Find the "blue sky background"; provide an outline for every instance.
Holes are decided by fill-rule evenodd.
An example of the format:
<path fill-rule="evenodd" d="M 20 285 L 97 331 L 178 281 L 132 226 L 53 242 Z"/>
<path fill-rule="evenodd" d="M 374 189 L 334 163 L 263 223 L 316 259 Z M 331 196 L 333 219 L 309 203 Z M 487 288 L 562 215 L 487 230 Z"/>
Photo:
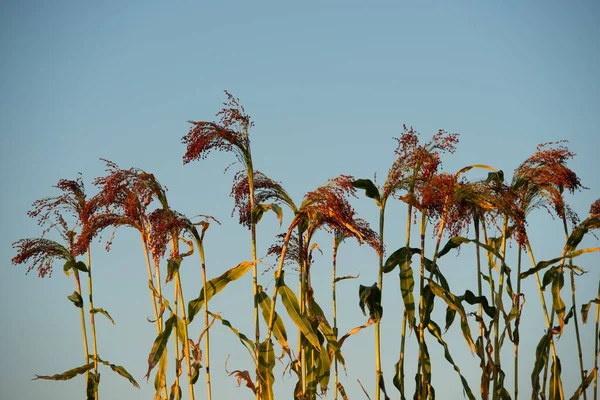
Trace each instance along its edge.
<path fill-rule="evenodd" d="M 170 205 L 188 215 L 211 214 L 223 223 L 210 228 L 205 241 L 210 278 L 250 257 L 249 233 L 229 217 L 233 203 L 228 195 L 235 166 L 224 174 L 223 169 L 235 160 L 232 154 L 213 154 L 206 160 L 183 166 L 181 137 L 188 132 L 187 120 L 211 120 L 225 99 L 224 88 L 239 97 L 256 124 L 251 137 L 255 168 L 282 182 L 295 200 L 337 174 L 384 178 L 393 159 L 394 136 L 400 136 L 402 124 L 413 125 L 426 141 L 439 128 L 462 134 L 457 153 L 444 159 L 445 170 L 453 172 L 468 164 L 486 163 L 509 173 L 541 143 L 566 139 L 577 156 L 570 165 L 589 189 L 569 198 L 570 205 L 584 218 L 599 192 L 597 152 L 600 145 L 599 4 L 594 1 L 481 2 L 468 0 L 412 2 L 154 2 L 4 1 L 0 6 L 0 166 L 2 173 L 0 249 L 3 271 L 0 288 L 0 399 L 78 399 L 84 394 L 84 378 L 58 383 L 29 380 L 36 374 L 53 374 L 84 364 L 77 311 L 65 297 L 74 291 L 74 282 L 57 270 L 52 278 L 42 280 L 9 262 L 15 253 L 10 244 L 20 238 L 40 236 L 40 230 L 26 214 L 35 199 L 58 194 L 52 187 L 61 178 L 74 179 L 80 171 L 92 195 L 91 180 L 105 172 L 100 156 L 127 168 L 135 166 L 155 174 L 168 189 Z M 139 391 L 107 368 L 102 371 L 101 398 L 152 398 L 153 386 L 142 381 L 156 329 L 145 321 L 152 314 L 140 238 L 131 230 L 119 230 L 111 253 L 106 254 L 100 242 L 93 250 L 96 306 L 106 308 L 116 320 L 116 327 L 98 317 L 99 356 L 126 367 L 143 386 Z M 375 283 L 377 259 L 374 253 L 349 241 L 340 248 L 339 265 L 341 275 L 361 273 L 359 279 L 340 283 L 340 332 L 366 322 L 358 307 L 357 286 Z M 218 325 L 213 331 L 213 362 L 214 398 L 253 398 L 247 388 L 238 388 L 222 367 L 229 354 L 228 370 L 252 368 L 251 360 L 230 332 Z M 350 398 L 363 398 L 356 378 L 374 395 L 373 332 L 371 328 L 348 340 L 345 351 L 349 374 L 342 379 Z M 391 273 L 384 282 L 383 369 L 390 395 L 397 397 L 391 381 L 398 350 L 401 311 L 397 274 Z M 534 348 L 544 331 L 534 281 L 524 282 L 526 297 L 520 382 L 522 396 L 529 397 Z M 215 298 L 212 307 L 248 335 L 253 331 L 249 275 Z M 541 210 L 531 215 L 530 226 L 534 250 L 539 260 L 559 256 L 564 241 L 561 224 Z M 466 247 L 459 258 L 449 255 L 442 265 L 456 294 L 475 286 L 473 248 Z M 434 379 L 439 398 L 461 398 L 460 383 L 435 342 L 430 340 Z M 329 310 L 331 238 L 325 233 L 317 238 L 324 255 L 317 255 L 313 271 L 317 298 Z M 566 395 L 570 396 L 578 384 L 574 336 L 571 325 L 558 343 Z M 455 358 L 476 394 L 479 380 L 478 359 L 470 355 L 455 326 L 446 334 Z M 392 202 L 387 211 L 386 245 L 392 250 L 404 243 L 404 206 Z M 598 281 L 598 256 L 583 256 L 577 263 L 591 272 L 578 279 L 578 303 L 594 298 Z M 183 263 L 184 292 L 190 301 L 202 287 L 196 257 Z M 258 226 L 259 254 L 263 254 L 280 228 L 271 215 Z M 582 326 L 586 368 L 593 368 L 593 326 Z M 277 398 L 289 398 L 294 380 L 277 367 Z M 378 212 L 373 202 L 362 198 L 353 202 L 363 217 L 376 225 Z M 415 339 L 409 338 L 407 381 L 411 389 L 416 361 Z M 508 385 L 512 387 L 512 346 L 507 342 L 503 356 Z M 260 283 L 272 289 L 272 273 L 264 274 Z M 198 398 L 205 396 L 202 374 L 196 389 Z M 193 338 L 201 331 L 200 321 L 191 327 Z M 594 238 L 584 241 L 584 246 L 598 246 Z"/>

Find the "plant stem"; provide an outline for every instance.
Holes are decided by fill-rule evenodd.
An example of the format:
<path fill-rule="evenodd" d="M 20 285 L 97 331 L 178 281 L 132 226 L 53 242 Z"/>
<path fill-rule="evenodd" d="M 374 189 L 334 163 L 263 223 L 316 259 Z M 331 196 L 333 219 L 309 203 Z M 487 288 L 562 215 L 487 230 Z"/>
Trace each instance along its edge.
<path fill-rule="evenodd" d="M 83 306 L 79 308 L 80 312 L 81 323 L 82 331 L 83 343 L 85 358 L 85 364 L 89 364 L 89 354 L 87 336 L 87 332 L 85 320 L 85 315 Z M 76 284 L 77 292 L 81 297 L 81 288 L 79 274 L 78 270 L 75 268 L 73 268 Z M 86 382 L 88 377 L 89 373 L 86 373 Z"/>
<path fill-rule="evenodd" d="M 517 294 L 516 302 L 517 316 L 515 322 L 515 331 L 518 333 L 519 324 L 520 320 L 520 297 L 518 296 L 521 292 L 521 277 L 520 279 L 521 269 L 522 249 L 520 244 L 519 244 L 517 267 Z M 518 378 L 519 362 L 518 364 L 519 356 L 519 342 L 515 339 L 514 350 L 514 400 L 518 400 Z"/>
<path fill-rule="evenodd" d="M 338 339 L 337 316 L 336 289 L 336 280 L 337 274 L 336 269 L 337 259 L 337 255 L 339 244 L 339 242 L 334 232 L 333 239 L 332 262 L 332 302 L 333 324 L 333 330 L 336 341 Z M 338 392 L 337 388 L 339 379 L 338 374 L 338 362 L 337 357 L 338 356 L 334 355 L 334 400 L 337 400 L 338 396 Z"/>
<path fill-rule="evenodd" d="M 304 252 L 304 247 L 308 252 L 308 242 L 305 247 L 300 229 L 298 229 L 299 262 L 299 294 L 298 298 L 300 311 L 304 314 L 305 308 L 306 281 L 307 257 Z M 306 396 L 307 386 L 307 374 L 306 353 L 303 344 L 303 333 L 298 329 L 298 353 L 300 357 L 301 374 L 300 378 L 301 382 L 301 392 L 303 396 Z"/>
<path fill-rule="evenodd" d="M 381 363 L 381 333 L 380 328 L 381 318 L 375 323 L 375 343 L 376 371 L 376 394 L 375 396 L 376 400 L 380 400 L 380 382 L 382 378 Z M 379 257 L 378 282 L 378 288 L 381 294 L 381 298 L 383 298 L 382 294 L 383 272 L 383 259 L 384 223 L 385 205 L 385 201 L 382 201 L 380 206 L 379 227 L 379 236 L 381 247 Z"/>
<path fill-rule="evenodd" d="M 158 282 L 158 289 L 154 283 L 154 278 L 152 273 L 150 259 L 148 249 L 148 245 L 147 238 L 143 231 L 140 231 L 143 246 L 145 257 L 149 282 L 158 292 L 160 288 L 160 279 Z M 157 306 L 155 294 L 151 290 L 152 301 L 156 327 L 159 335 L 162 333 L 162 318 L 159 314 Z M 166 377 L 161 377 L 161 384 L 163 392 L 166 400 L 169 397 L 166 385 Z M 162 357 L 166 357 L 167 349 L 165 347 L 165 355 Z"/>
<path fill-rule="evenodd" d="M 598 372 L 598 365 L 599 343 L 599 334 L 600 312 L 600 304 L 597 302 L 595 306 L 596 310 L 596 318 L 594 342 L 595 342 L 594 365 L 597 372 Z M 598 391 L 597 382 L 598 373 L 594 374 L 594 400 L 597 400 Z M 599 283 L 597 298 L 600 302 L 600 280 Z"/>
<path fill-rule="evenodd" d="M 180 375 L 179 370 L 180 369 L 179 362 L 179 340 L 177 332 L 174 336 L 175 361 L 175 382 L 174 386 L 176 390 L 180 390 L 179 375 Z M 178 307 L 179 303 L 178 299 L 179 295 L 178 291 L 177 282 L 174 286 L 174 304 L 173 311 L 174 315 L 178 318 Z M 176 332 L 178 328 L 176 324 L 175 328 Z"/>
<path fill-rule="evenodd" d="M 256 231 L 256 225 L 254 219 L 251 217 L 251 237 L 253 272 L 253 307 L 255 331 L 255 357 L 256 363 L 255 365 L 258 376 L 258 371 L 260 335 L 259 317 L 258 308 L 258 289 L 257 266 Z M 254 193 L 253 174 L 254 174 L 249 147 L 248 149 L 248 157 L 246 157 L 246 170 L 248 178 L 249 190 L 249 202 L 251 213 L 255 205 Z M 256 393 L 256 399 L 260 399 L 260 394 L 258 390 Z"/>
<path fill-rule="evenodd" d="M 502 258 L 503 258 L 499 276 L 499 287 L 496 296 L 496 306 L 499 311 L 503 310 L 503 306 L 502 297 L 504 285 L 504 276 L 503 269 L 506 257 L 506 249 L 508 225 L 508 216 L 505 214 L 504 219 L 502 233 L 501 252 Z M 494 366 L 496 371 L 494 375 L 493 390 L 493 399 L 496 400 L 498 397 L 498 371 L 501 369 L 499 332 L 500 312 L 497 312 L 496 319 L 494 326 Z"/>
<path fill-rule="evenodd" d="M 207 280 L 205 256 L 203 241 L 205 230 L 204 228 L 200 237 L 200 241 L 197 243 L 202 269 L 202 276 L 204 291 L 204 312 L 205 338 L 205 367 L 206 375 L 207 395 L 207 399 L 211 400 L 212 396 L 211 391 L 210 360 L 210 343 L 209 324 L 208 303 Z"/>
<path fill-rule="evenodd" d="M 418 364 L 417 369 L 417 373 L 422 375 L 417 388 L 418 394 L 417 398 L 425 400 L 427 397 L 427 392 L 425 382 L 425 374 L 420 374 L 423 363 L 424 354 L 423 352 L 424 336 L 424 326 L 423 321 L 424 317 L 423 313 L 424 309 L 424 299 L 423 292 L 424 288 L 425 258 L 425 242 L 426 220 L 427 222 L 426 212 L 423 210 L 421 214 L 420 233 L 421 255 L 420 271 L 419 290 L 419 322 L 417 334 L 418 334 L 419 348 Z"/>
<path fill-rule="evenodd" d="M 577 307 L 575 291 L 576 290 L 574 276 L 573 266 L 572 259 L 569 259 L 569 263 L 571 267 L 570 270 L 571 292 L 574 311 L 573 316 L 574 324 L 575 328 L 577 345 L 579 362 L 581 379 L 581 385 L 585 381 L 586 375 L 584 370 L 583 361 L 581 342 L 579 328 L 577 313 Z M 567 242 L 570 236 L 569 235 L 565 213 L 563 211 L 562 216 L 563 226 Z M 584 400 L 587 400 L 587 395 L 584 389 L 583 394 Z"/>
<path fill-rule="evenodd" d="M 405 399 L 404 382 L 404 366 L 405 346 L 406 336 L 407 316 L 407 312 L 406 307 L 403 300 L 403 314 L 401 335 L 400 354 L 399 362 L 400 362 L 398 374 L 400 374 L 398 378 L 400 389 L 401 400 Z M 408 207 L 407 219 L 406 234 L 406 247 L 410 249 L 410 241 L 412 221 L 412 205 L 409 204 Z M 399 272 L 400 278 L 400 291 L 402 294 L 402 271 L 401 267 Z"/>
<path fill-rule="evenodd" d="M 181 281 L 179 271 L 176 271 L 176 286 L 180 300 L 181 317 L 184 327 L 183 331 L 184 339 L 183 347 L 186 360 L 186 364 L 188 377 L 189 395 L 191 400 L 195 400 L 194 388 L 191 379 L 192 379 L 191 360 L 189 348 L 188 324 L 187 321 L 185 307 L 185 303 L 184 299 L 181 285 Z M 205 312 L 205 323 L 207 317 Z"/>
<path fill-rule="evenodd" d="M 95 316 L 93 302 L 93 296 L 92 275 L 91 256 L 89 246 L 87 253 L 88 269 L 88 283 L 90 319 L 93 346 L 94 362 L 94 370 L 97 377 L 98 374 L 98 362 L 97 345 L 95 323 Z M 98 400 L 98 387 L 94 394 L 96 400 Z"/>

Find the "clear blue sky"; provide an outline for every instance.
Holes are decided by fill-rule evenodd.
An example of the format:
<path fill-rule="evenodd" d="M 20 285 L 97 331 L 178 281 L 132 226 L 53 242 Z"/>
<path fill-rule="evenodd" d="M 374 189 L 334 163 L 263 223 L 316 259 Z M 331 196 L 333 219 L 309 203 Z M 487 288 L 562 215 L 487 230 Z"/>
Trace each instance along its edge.
<path fill-rule="evenodd" d="M 25 215 L 34 199 L 57 194 L 52 187 L 60 178 L 74 179 L 80 171 L 92 194 L 91 180 L 104 172 L 101 156 L 125 168 L 136 166 L 155 174 L 169 189 L 170 204 L 187 215 L 210 214 L 224 222 L 207 233 L 208 275 L 214 276 L 250 257 L 249 234 L 229 216 L 233 201 L 228 196 L 233 171 L 222 172 L 234 159 L 231 154 L 213 154 L 206 160 L 183 166 L 181 137 L 188 131 L 187 120 L 211 120 L 224 99 L 223 88 L 238 96 L 256 123 L 251 136 L 255 167 L 283 184 L 295 199 L 341 172 L 361 177 L 385 176 L 402 124 L 413 125 L 426 139 L 439 128 L 462 134 L 458 152 L 445 160 L 445 170 L 454 171 L 468 164 L 486 163 L 509 173 L 542 142 L 567 139 L 577 158 L 570 164 L 590 189 L 569 200 L 583 218 L 599 193 L 598 157 L 600 116 L 600 24 L 600 5 L 595 1 L 463 1 L 391 2 L 330 1 L 326 2 L 156 2 L 4 1 L 0 6 L 0 166 L 2 173 L 0 249 L 3 270 L 0 287 L 0 399 L 79 399 L 83 394 L 84 378 L 61 383 L 30 381 L 34 374 L 53 374 L 83 364 L 78 314 L 66 298 L 75 285 L 59 271 L 44 281 L 9 263 L 15 253 L 10 244 L 20 238 L 40 236 L 40 229 Z M 142 381 L 155 330 L 145 319 L 151 315 L 141 246 L 134 232 L 121 230 L 109 255 L 100 243 L 94 248 L 95 304 L 108 310 L 118 325 L 98 319 L 100 357 L 125 366 L 142 384 L 139 391 L 105 368 L 100 388 L 102 399 L 152 398 L 153 386 Z M 357 285 L 376 281 L 376 255 L 348 241 L 340 250 L 341 274 L 360 274 L 360 280 L 341 282 L 340 331 L 346 331 L 366 321 L 358 309 Z M 213 373 L 215 398 L 252 397 L 247 389 L 237 387 L 224 371 L 225 358 L 230 354 L 228 369 L 251 369 L 251 362 L 231 334 L 220 326 L 214 329 Z M 343 378 L 350 398 L 362 398 L 356 377 L 373 393 L 372 329 L 347 341 L 348 377 Z M 391 379 L 397 357 L 400 313 L 397 274 L 386 276 L 384 307 L 384 372 L 389 391 L 395 392 Z M 213 300 L 213 308 L 247 334 L 251 334 L 250 279 L 244 279 Z M 541 211 L 532 216 L 530 227 L 539 260 L 559 256 L 563 238 L 560 224 Z M 529 396 L 533 348 L 541 335 L 535 286 L 524 286 L 529 296 L 524 313 L 533 316 L 524 329 L 521 394 Z M 440 398 L 461 398 L 457 377 L 442 359 L 441 349 L 431 340 L 434 377 Z M 457 361 L 477 393 L 479 360 L 470 356 L 456 328 L 447 333 Z M 468 265 L 449 255 L 446 268 L 457 293 L 474 284 L 472 249 L 465 249 Z M 558 342 L 563 359 L 563 380 L 568 396 L 574 391 L 577 372 L 572 331 Z M 318 241 L 325 254 L 317 257 L 314 271 L 324 282 L 315 289 L 327 309 L 331 238 L 323 234 Z M 598 256 L 582 258 L 579 265 L 592 271 L 578 283 L 579 302 L 593 298 L 598 280 Z M 398 204 L 388 207 L 388 249 L 403 242 L 404 209 Z M 187 301 L 201 289 L 198 263 L 190 259 L 183 266 Z M 272 215 L 259 225 L 259 254 L 263 254 L 279 227 Z M 373 203 L 362 198 L 354 203 L 365 218 L 376 224 L 377 212 Z M 276 371 L 278 398 L 288 398 L 294 380 Z M 587 369 L 592 366 L 592 326 L 583 327 Z M 204 397 L 203 376 L 197 386 L 198 399 Z M 270 272 L 260 279 L 272 288 Z M 412 339 L 409 358 L 417 354 Z M 198 323 L 191 330 L 196 337 L 201 328 Z M 505 361 L 509 378 L 513 368 Z M 504 359 L 510 361 L 510 344 Z"/>

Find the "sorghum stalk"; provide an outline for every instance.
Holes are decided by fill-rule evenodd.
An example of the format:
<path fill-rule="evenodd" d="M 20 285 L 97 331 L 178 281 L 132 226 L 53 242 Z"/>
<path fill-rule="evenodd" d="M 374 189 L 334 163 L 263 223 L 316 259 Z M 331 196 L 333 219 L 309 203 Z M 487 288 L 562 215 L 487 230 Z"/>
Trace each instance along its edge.
<path fill-rule="evenodd" d="M 574 272 L 572 268 L 573 264 L 571 259 L 569 259 L 569 263 L 571 267 L 570 271 L 571 291 L 573 307 L 575 311 L 573 314 L 574 324 L 575 328 L 577 345 L 579 362 L 581 379 L 582 385 L 585 380 L 586 376 L 583 364 L 582 350 L 581 343 L 578 321 L 577 312 L 577 306 L 575 292 L 576 288 L 575 287 Z M 562 217 L 563 227 L 565 233 L 566 239 L 568 242 L 569 236 L 566 218 L 564 211 L 563 210 Z M 587 400 L 587 395 L 584 389 L 583 394 L 584 400 Z"/>
<path fill-rule="evenodd" d="M 496 319 L 494 326 L 494 361 L 496 372 L 494 375 L 493 390 L 493 396 L 494 400 L 498 398 L 497 390 L 498 384 L 498 374 L 497 372 L 500 368 L 500 349 L 499 332 L 500 312 L 497 312 Z M 499 311 L 503 309 L 502 297 L 504 286 L 504 274 L 501 266 L 500 271 L 499 286 L 496 298 L 496 306 Z M 505 259 L 508 228 L 508 217 L 505 213 L 502 232 L 501 254 L 504 261 Z"/>
<path fill-rule="evenodd" d="M 207 395 L 207 399 L 211 400 L 211 388 L 210 365 L 210 339 L 208 325 L 209 327 L 208 306 L 208 301 L 206 265 L 204 248 L 203 244 L 203 240 L 206 228 L 204 228 L 200 237 L 200 241 L 197 243 L 202 269 L 202 275 L 204 291 L 204 311 L 205 337 L 205 367 L 206 375 Z"/>
<path fill-rule="evenodd" d="M 87 254 L 88 266 L 88 283 L 90 319 L 93 346 L 94 362 L 94 370 L 96 375 L 98 375 L 98 362 L 97 345 L 95 323 L 95 316 L 93 302 L 92 272 L 91 259 L 90 249 L 88 248 Z M 98 400 L 98 390 L 97 388 L 94 394 L 96 400 Z"/>
<path fill-rule="evenodd" d="M 332 265 L 332 302 L 333 324 L 333 330 L 336 340 L 338 339 L 337 318 L 336 288 L 336 275 L 337 253 L 340 242 L 339 241 L 335 234 L 333 236 Z M 337 356 L 333 356 L 335 357 L 334 364 L 334 400 L 337 400 L 338 396 L 338 392 L 337 388 L 338 384 L 338 363 Z"/>
<path fill-rule="evenodd" d="M 519 352 L 519 344 L 517 340 L 514 345 L 514 400 L 518 400 L 518 388 Z M 517 267 L 517 293 L 518 294 L 521 293 L 521 277 L 520 279 L 521 269 L 522 249 L 519 244 Z M 517 294 L 516 304 L 517 313 L 519 312 L 520 306 L 520 298 Z M 518 333 L 519 321 L 520 317 L 518 315 L 515 324 L 515 329 Z"/>
<path fill-rule="evenodd" d="M 401 335 L 400 354 L 400 367 L 398 372 L 399 376 L 401 400 L 405 398 L 404 387 L 404 364 L 405 346 L 406 336 L 407 316 L 407 312 L 405 304 L 403 307 L 403 314 Z M 412 205 L 409 204 L 408 207 L 407 219 L 406 234 L 406 248 L 409 248 L 410 244 L 411 229 L 412 223 Z M 402 271 L 401 267 L 399 272 L 400 278 L 400 291 L 402 294 Z"/>
<path fill-rule="evenodd" d="M 595 306 L 596 310 L 596 320 L 594 342 L 595 340 L 594 366 L 597 372 L 598 371 L 599 339 L 599 333 L 600 311 L 600 304 L 597 302 Z M 597 400 L 598 391 L 597 390 L 597 380 L 598 374 L 596 373 L 594 377 L 594 400 Z M 597 297 L 600 302 L 600 280 L 599 284 Z"/>
<path fill-rule="evenodd" d="M 425 239 L 426 223 L 427 219 L 425 210 L 422 210 L 421 215 L 420 232 L 421 256 L 420 271 L 419 294 L 419 324 L 417 334 L 418 334 L 419 348 L 418 364 L 417 369 L 417 374 L 421 374 L 421 370 L 424 356 L 422 348 L 424 340 L 424 328 L 423 321 L 424 317 L 423 313 L 424 309 L 424 299 L 423 292 L 424 288 L 425 260 Z M 421 390 L 417 386 L 418 396 L 419 399 L 427 399 L 427 390 L 424 384 L 424 374 L 421 375 L 421 380 L 418 384 Z"/>
<path fill-rule="evenodd" d="M 380 328 L 381 318 L 375 323 L 375 339 L 376 345 L 375 349 L 376 363 L 376 400 L 380 400 L 380 381 L 382 376 L 381 363 L 381 341 L 380 334 L 381 336 Z M 385 200 L 383 200 L 380 206 L 379 229 L 379 237 L 381 245 L 381 248 L 379 256 L 378 283 L 378 288 L 381 294 L 382 293 L 383 273 L 383 262 L 384 224 L 385 204 Z"/>
<path fill-rule="evenodd" d="M 87 336 L 87 332 L 85 320 L 85 314 L 83 308 L 84 307 L 80 307 L 80 314 L 82 331 L 83 343 L 85 358 L 85 364 L 89 364 L 89 354 Z M 73 268 L 76 284 L 77 293 L 81 296 L 81 287 L 79 273 L 77 269 Z M 86 372 L 86 379 L 89 374 Z"/>

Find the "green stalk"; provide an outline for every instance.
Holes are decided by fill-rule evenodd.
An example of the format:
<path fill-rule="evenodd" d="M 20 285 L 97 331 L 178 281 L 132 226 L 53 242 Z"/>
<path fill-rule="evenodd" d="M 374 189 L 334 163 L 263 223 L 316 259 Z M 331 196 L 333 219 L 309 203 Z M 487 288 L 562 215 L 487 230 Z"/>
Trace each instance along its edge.
<path fill-rule="evenodd" d="M 481 297 L 482 295 L 482 287 L 481 268 L 480 247 L 475 245 L 476 251 L 477 274 L 478 296 Z M 476 215 L 474 218 L 475 240 L 480 244 L 480 236 L 479 217 Z M 483 326 L 481 322 L 479 325 L 479 337 L 483 337 Z M 480 303 L 478 313 L 480 318 L 483 318 L 483 308 Z"/>
<path fill-rule="evenodd" d="M 404 365 L 405 347 L 406 335 L 407 317 L 407 313 L 405 305 L 403 305 L 403 314 L 401 335 L 400 354 L 400 367 L 398 372 L 400 376 L 399 375 L 400 389 L 401 399 L 405 399 L 404 386 Z M 408 207 L 407 219 L 406 234 L 406 247 L 410 247 L 410 241 L 412 221 L 412 205 L 409 204 Z M 400 290 L 402 293 L 402 281 L 401 279 L 402 271 L 400 270 Z"/>
<path fill-rule="evenodd" d="M 573 315 L 574 324 L 575 328 L 579 362 L 581 379 L 582 385 L 585 380 L 586 374 L 584 370 L 583 361 L 581 342 L 579 328 L 577 313 L 577 306 L 575 292 L 576 288 L 575 287 L 574 272 L 572 267 L 570 270 L 571 291 L 573 307 L 575 311 Z M 569 238 L 569 234 L 566 219 L 565 213 L 563 211 L 562 216 L 563 227 L 567 241 Z M 587 400 L 587 396 L 586 391 L 583 391 L 583 396 L 584 400 Z M 569 263 L 571 267 L 573 266 L 572 260 L 569 258 Z"/>
<path fill-rule="evenodd" d="M 333 330 L 336 340 L 338 339 L 337 316 L 336 289 L 336 280 L 337 274 L 336 269 L 338 248 L 340 243 L 337 238 L 335 234 L 333 236 L 332 265 L 332 302 L 333 324 Z M 336 356 L 334 356 L 334 400 L 338 400 L 338 392 L 337 388 L 339 379 L 338 372 L 338 361 Z"/>
<path fill-rule="evenodd" d="M 184 326 L 184 330 L 183 334 L 185 343 L 183 345 L 184 353 L 186 360 L 186 364 L 188 377 L 189 395 L 191 400 L 195 399 L 194 389 L 191 380 L 192 377 L 191 362 L 189 347 L 188 325 L 186 316 L 185 305 L 181 284 L 181 281 L 179 271 L 176 271 L 176 286 L 180 300 L 181 318 Z"/>
<path fill-rule="evenodd" d="M 514 400 L 518 400 L 518 378 L 519 362 L 518 364 L 519 356 L 519 345 L 518 340 L 514 345 Z M 522 249 L 519 243 L 518 259 L 517 264 L 517 294 L 521 293 L 521 277 L 520 279 L 521 269 Z M 518 313 L 515 323 L 515 330 L 518 332 L 519 323 L 520 317 Z M 520 297 L 517 296 L 516 304 L 517 312 L 519 312 L 520 304 Z"/>
<path fill-rule="evenodd" d="M 81 325 L 82 329 L 83 344 L 85 357 L 85 364 L 89 363 L 89 354 L 87 336 L 87 332 L 85 320 L 85 315 L 83 307 L 79 308 L 80 312 Z M 77 292 L 81 297 L 81 286 L 80 282 L 79 273 L 77 269 L 73 268 L 76 284 Z M 86 382 L 89 375 L 89 373 L 86 373 Z"/>
<path fill-rule="evenodd" d="M 375 349 L 376 363 L 376 400 L 380 400 L 380 381 L 382 376 L 381 365 L 381 336 L 380 327 L 381 319 L 375 323 L 375 339 L 376 345 Z M 379 257 L 378 282 L 378 288 L 382 294 L 383 272 L 383 258 L 384 224 L 385 204 L 385 200 L 383 200 L 380 206 L 379 229 L 379 238 L 381 243 L 381 247 Z"/>
<path fill-rule="evenodd" d="M 305 247 L 304 245 L 302 237 L 299 227 L 298 230 L 299 258 L 300 256 L 299 263 L 299 295 L 298 297 L 300 313 L 305 313 L 305 295 L 307 292 L 306 282 L 307 278 L 307 257 L 304 253 L 304 247 L 308 252 L 308 242 Z M 301 391 L 303 396 L 306 396 L 307 388 L 307 373 L 306 350 L 303 346 L 303 333 L 298 329 L 298 353 L 300 357 L 301 369 Z"/>
<path fill-rule="evenodd" d="M 140 230 L 145 257 L 148 275 L 149 279 L 149 283 L 153 284 L 154 280 L 151 268 L 147 239 L 144 233 Z M 152 301 L 156 327 L 159 335 L 162 333 L 162 318 L 159 314 L 157 307 L 155 295 L 151 292 Z M 163 393 L 166 399 L 169 397 L 166 385 L 166 379 L 161 379 Z M 158 292 L 160 289 L 160 281 L 158 281 L 158 288 L 155 287 Z M 165 347 L 165 353 L 167 350 Z M 164 356 L 166 358 L 166 352 Z"/>
<path fill-rule="evenodd" d="M 204 291 L 204 312 L 205 338 L 205 365 L 206 377 L 207 395 L 207 399 L 211 400 L 211 387 L 210 364 L 210 343 L 209 330 L 208 328 L 209 324 L 208 305 L 207 280 L 205 256 L 203 241 L 206 228 L 202 230 L 199 242 L 197 242 L 202 269 L 202 275 Z"/>
<path fill-rule="evenodd" d="M 88 267 L 88 282 L 90 322 L 91 326 L 94 357 L 94 370 L 97 377 L 98 375 L 98 361 L 96 333 L 95 322 L 95 314 L 93 311 L 94 308 L 93 303 L 93 294 L 92 277 L 91 256 L 89 246 L 87 253 Z M 95 400 L 98 400 L 98 390 L 94 392 Z"/>
<path fill-rule="evenodd" d="M 600 304 L 597 302 L 595 306 L 596 310 L 596 320 L 594 342 L 595 342 L 594 365 L 597 372 L 598 370 L 599 338 L 599 333 L 600 311 Z M 597 384 L 597 380 L 598 374 L 596 373 L 594 377 L 594 400 L 597 400 L 598 391 Z M 600 282 L 599 280 L 598 294 L 598 298 L 600 301 Z"/>
<path fill-rule="evenodd" d="M 495 307 L 496 305 L 496 300 L 494 295 L 495 293 L 495 286 L 492 277 L 492 268 L 491 263 L 488 262 L 488 274 L 489 272 L 488 281 L 490 288 L 490 294 L 492 306 Z M 489 245 L 489 241 L 487 233 L 487 229 L 485 224 L 484 221 L 479 221 L 481 222 L 481 226 L 484 237 L 484 241 L 486 245 Z M 486 254 L 488 258 L 491 257 L 491 253 L 487 250 L 486 249 Z"/>
<path fill-rule="evenodd" d="M 175 334 L 174 337 L 175 361 L 175 387 L 177 390 L 180 388 L 179 377 L 178 367 L 179 357 L 179 343 L 178 334 Z M 178 296 L 178 288 L 176 283 L 174 286 L 174 303 L 173 312 L 176 317 L 178 316 L 178 303 L 179 305 Z"/>
<path fill-rule="evenodd" d="M 256 226 L 254 218 L 251 218 L 251 239 L 253 271 L 253 307 L 255 331 L 255 357 L 256 365 L 255 363 L 256 371 L 258 372 L 260 333 L 258 306 L 258 282 L 257 271 Z M 249 197 L 250 211 L 254 210 L 255 204 L 254 193 L 253 174 L 254 174 L 249 147 L 247 150 L 247 157 L 245 157 L 249 188 Z M 259 400 L 260 396 L 259 390 L 256 394 L 256 399 Z"/>
<path fill-rule="evenodd" d="M 420 319 L 418 328 L 419 354 L 418 359 L 417 374 L 421 373 L 422 364 L 424 355 L 423 356 L 422 346 L 424 342 L 424 330 L 423 321 L 424 317 L 423 313 L 424 307 L 424 299 L 423 295 L 424 285 L 424 277 L 425 271 L 424 267 L 425 263 L 425 242 L 426 220 L 427 220 L 426 213 L 422 210 L 420 228 L 421 254 L 419 290 L 419 317 Z M 422 375 L 421 381 L 417 384 L 421 386 L 421 391 L 418 392 L 418 399 L 426 400 L 427 394 L 424 379 L 424 374 Z M 419 390 L 418 386 L 416 390 Z"/>
<path fill-rule="evenodd" d="M 496 372 L 494 375 L 493 390 L 493 399 L 496 400 L 498 397 L 497 391 L 498 385 L 498 374 L 497 372 L 500 368 L 500 351 L 499 334 L 500 312 L 498 313 L 495 319 L 494 330 L 494 361 Z M 500 267 L 499 286 L 496 298 L 496 306 L 499 311 L 503 309 L 502 297 L 504 286 L 504 275 Z M 503 225 L 502 236 L 501 253 L 504 260 L 506 257 L 506 248 L 508 224 L 508 216 L 505 214 Z"/>

